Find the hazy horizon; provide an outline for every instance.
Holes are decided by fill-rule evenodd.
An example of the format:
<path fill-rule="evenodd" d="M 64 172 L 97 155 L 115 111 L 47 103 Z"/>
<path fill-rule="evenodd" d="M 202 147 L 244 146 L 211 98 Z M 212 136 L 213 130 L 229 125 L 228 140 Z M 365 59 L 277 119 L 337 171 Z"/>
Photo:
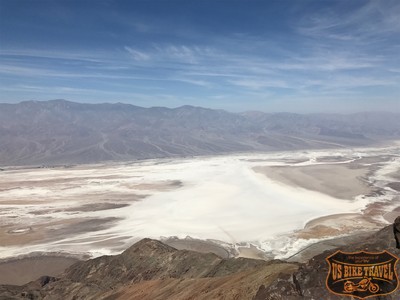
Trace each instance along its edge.
<path fill-rule="evenodd" d="M 0 104 L 19 104 L 27 102 L 40 102 L 63 101 L 80 104 L 88 104 L 92 105 L 101 104 L 108 104 L 113 105 L 115 104 L 130 105 L 146 109 L 159 108 L 176 109 L 187 106 L 190 107 L 207 109 L 216 110 L 222 110 L 227 112 L 236 114 L 245 113 L 254 113 L 277 114 L 283 114 L 287 113 L 292 114 L 306 115 L 319 114 L 329 114 L 348 115 L 360 113 L 383 113 L 400 114 L 400 111 L 396 111 L 390 110 L 391 111 L 379 110 L 362 110 L 362 109 L 354 111 L 338 112 L 326 112 L 322 111 L 318 112 L 293 112 L 289 110 L 276 111 L 250 110 L 235 111 L 227 109 L 221 108 L 214 108 L 198 105 L 187 104 L 183 104 L 178 106 L 167 106 L 169 105 L 161 106 L 145 106 L 137 105 L 134 103 L 124 102 L 118 101 L 110 102 L 112 101 L 97 102 L 73 101 L 68 99 L 64 99 L 60 98 L 61 99 L 35 100 L 32 99 L 28 100 L 23 100 L 15 102 L 7 101 L 0 101 Z"/>
<path fill-rule="evenodd" d="M 159 0 L 143 1 L 49 1 L 0 1 L 0 102 L 16 103 L 27 100 L 65 99 L 85 103 L 121 102 L 146 107 L 178 107 L 184 105 L 198 106 L 235 112 L 250 111 L 308 113 L 349 113 L 361 111 L 383 111 L 400 112 L 400 63 L 398 56 L 400 45 L 400 3 L 396 1 L 341 1 L 335 0 L 321 1 L 313 0 L 297 2 L 289 1 L 163 1 Z"/>

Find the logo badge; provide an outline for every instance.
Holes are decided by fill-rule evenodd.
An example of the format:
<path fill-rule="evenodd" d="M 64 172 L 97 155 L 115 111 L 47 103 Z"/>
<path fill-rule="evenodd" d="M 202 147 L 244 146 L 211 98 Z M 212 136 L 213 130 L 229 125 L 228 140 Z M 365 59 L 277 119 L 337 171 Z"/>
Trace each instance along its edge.
<path fill-rule="evenodd" d="M 346 296 L 362 299 L 382 295 L 386 295 L 395 292 L 398 286 L 399 282 L 396 271 L 396 266 L 398 257 L 386 251 L 376 253 L 360 251 L 360 252 L 347 253 L 339 250 L 325 259 L 329 265 L 329 272 L 326 281 L 326 285 L 329 291 L 337 295 Z"/>

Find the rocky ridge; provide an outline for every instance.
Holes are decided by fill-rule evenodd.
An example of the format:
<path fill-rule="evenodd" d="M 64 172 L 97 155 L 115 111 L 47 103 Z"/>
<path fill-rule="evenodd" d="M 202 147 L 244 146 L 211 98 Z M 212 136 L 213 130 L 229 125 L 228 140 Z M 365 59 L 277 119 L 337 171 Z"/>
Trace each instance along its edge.
<path fill-rule="evenodd" d="M 0 299 L 115 299 L 233 299 L 278 300 L 321 299 L 333 300 L 350 298 L 331 294 L 324 286 L 328 268 L 325 258 L 338 249 L 329 250 L 314 257 L 306 263 L 300 264 L 276 260 L 268 261 L 240 258 L 223 259 L 212 253 L 208 254 L 185 250 L 178 250 L 155 240 L 145 239 L 135 244 L 118 256 L 105 256 L 74 264 L 57 278 L 46 276 L 23 286 L 0 286 Z M 397 217 L 394 226 L 388 226 L 366 238 L 355 236 L 352 242 L 339 250 L 350 252 L 355 251 L 379 251 L 386 250 L 396 255 L 400 255 L 400 251 L 396 246 L 395 236 L 399 236 L 400 217 Z M 388 296 L 375 297 L 375 299 L 398 299 L 400 293 L 396 292 Z"/>

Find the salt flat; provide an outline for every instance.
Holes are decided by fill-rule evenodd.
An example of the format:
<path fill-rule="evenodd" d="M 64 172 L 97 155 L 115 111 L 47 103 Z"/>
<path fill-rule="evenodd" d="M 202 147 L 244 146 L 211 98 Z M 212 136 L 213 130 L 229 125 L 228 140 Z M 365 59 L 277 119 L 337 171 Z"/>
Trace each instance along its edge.
<path fill-rule="evenodd" d="M 202 240 L 213 240 L 225 247 L 246 253 L 243 248 L 255 248 L 280 258 L 289 256 L 305 246 L 317 240 L 350 233 L 359 230 L 375 229 L 390 221 L 382 217 L 400 205 L 398 192 L 388 187 L 388 183 L 397 181 L 396 177 L 400 169 L 400 150 L 398 146 L 368 149 L 349 149 L 230 155 L 226 156 L 150 160 L 127 163 L 112 163 L 43 169 L 6 169 L 0 173 L 0 258 L 7 258 L 34 252 L 85 254 L 93 256 L 119 253 L 140 238 L 147 237 L 160 239 L 174 236 L 182 239 L 188 236 Z M 378 210 L 369 208 L 378 202 L 383 203 Z"/>

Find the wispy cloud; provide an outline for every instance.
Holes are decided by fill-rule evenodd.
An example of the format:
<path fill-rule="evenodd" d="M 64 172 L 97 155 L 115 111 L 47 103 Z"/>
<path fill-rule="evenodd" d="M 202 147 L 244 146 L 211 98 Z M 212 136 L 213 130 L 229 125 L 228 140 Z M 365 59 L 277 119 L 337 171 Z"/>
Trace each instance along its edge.
<path fill-rule="evenodd" d="M 247 78 L 246 79 L 232 80 L 228 81 L 232 84 L 240 87 L 244 87 L 249 89 L 252 90 L 261 90 L 269 88 L 295 88 L 295 86 L 289 84 L 283 80 L 274 80 L 269 79 L 263 80 L 264 79 L 255 78 L 251 79 Z"/>
<path fill-rule="evenodd" d="M 400 31 L 400 5 L 399 1 L 393 0 L 371 0 L 362 2 L 361 6 L 352 10 L 346 9 L 348 3 L 342 2 L 343 6 L 341 10 L 334 11 L 328 7 L 322 12 L 318 10 L 318 13 L 306 15 L 299 24 L 298 31 L 302 34 L 317 38 L 330 39 L 346 42 L 350 41 L 355 42 L 365 42 L 369 40 L 371 44 L 377 37 L 379 41 L 384 35 L 393 34 L 398 34 Z"/>
<path fill-rule="evenodd" d="M 154 98 L 181 104 L 180 99 L 201 103 L 209 99 L 214 106 L 219 101 L 228 105 L 229 99 L 244 99 L 251 103 L 299 97 L 303 99 L 311 98 L 338 99 L 357 97 L 371 97 L 371 91 L 383 91 L 393 99 L 400 86 L 398 51 L 400 46 L 397 38 L 400 32 L 400 2 L 391 0 L 374 0 L 370 1 L 332 1 L 323 5 L 318 0 L 309 6 L 305 4 L 298 5 L 301 14 L 273 23 L 280 28 L 275 33 L 266 19 L 263 29 L 245 26 L 251 30 L 241 32 L 239 27 L 231 31 L 228 25 L 219 32 L 202 31 L 193 27 L 176 34 L 177 27 L 174 22 L 164 20 L 152 23 L 150 18 L 132 18 L 123 13 L 112 16 L 104 14 L 104 18 L 116 27 L 105 34 L 111 34 L 114 44 L 108 44 L 95 50 L 74 45 L 73 49 L 50 47 L 47 51 L 39 45 L 35 48 L 19 47 L 13 48 L 9 45 L 0 49 L 0 88 L 16 95 L 19 89 L 25 95 L 32 93 L 76 97 L 80 95 L 92 97 L 96 94 L 104 99 L 113 95 L 125 99 L 133 95 L 150 102 Z M 279 27 L 281 21 L 285 28 Z"/>
<path fill-rule="evenodd" d="M 173 81 L 204 87 L 211 89 L 222 85 L 252 91 L 268 91 L 272 88 L 299 89 L 312 89 L 316 86 L 329 89 L 333 87 L 342 88 L 348 88 L 372 85 L 392 85 L 398 83 L 396 78 L 389 80 L 379 73 L 360 76 L 354 78 L 343 72 L 348 71 L 362 71 L 366 69 L 380 70 L 385 69 L 384 60 L 380 56 L 356 55 L 348 51 L 323 51 L 318 47 L 306 55 L 301 56 L 293 51 L 293 57 L 278 60 L 260 55 L 243 55 L 239 53 L 232 53 L 222 49 L 204 48 L 197 46 L 173 45 L 157 45 L 146 52 L 128 47 L 124 47 L 129 55 L 134 58 L 133 64 L 128 61 L 122 62 L 120 58 L 93 65 L 90 61 L 87 65 L 79 65 L 79 72 L 73 68 L 60 68 L 51 61 L 47 64 L 39 63 L 26 65 L 23 59 L 14 64 L 10 61 L 0 67 L 1 74 L 35 78 L 39 76 L 51 78 L 79 78 L 152 82 Z M 140 61 L 140 66 L 134 63 Z M 124 82 L 127 87 L 129 82 Z"/>
<path fill-rule="evenodd" d="M 200 80 L 193 79 L 187 78 L 182 78 L 176 77 L 178 78 L 171 78 L 171 80 L 173 80 L 186 83 L 203 87 L 212 87 L 212 83 L 210 81 Z"/>
<path fill-rule="evenodd" d="M 81 51 L 77 52 L 71 51 L 62 51 L 58 50 L 56 51 L 52 51 L 40 49 L 5 49 L 3 46 L 0 50 L 0 56 L 5 57 L 13 57 L 22 59 L 30 57 L 37 58 L 50 59 L 61 60 L 78 61 L 82 61 L 90 63 L 102 63 L 110 60 L 106 59 L 107 55 L 106 53 L 97 53 L 93 51 Z"/>
<path fill-rule="evenodd" d="M 137 50 L 131 47 L 125 46 L 124 49 L 137 61 L 146 61 L 150 59 L 150 55 L 147 54 L 143 52 Z"/>

